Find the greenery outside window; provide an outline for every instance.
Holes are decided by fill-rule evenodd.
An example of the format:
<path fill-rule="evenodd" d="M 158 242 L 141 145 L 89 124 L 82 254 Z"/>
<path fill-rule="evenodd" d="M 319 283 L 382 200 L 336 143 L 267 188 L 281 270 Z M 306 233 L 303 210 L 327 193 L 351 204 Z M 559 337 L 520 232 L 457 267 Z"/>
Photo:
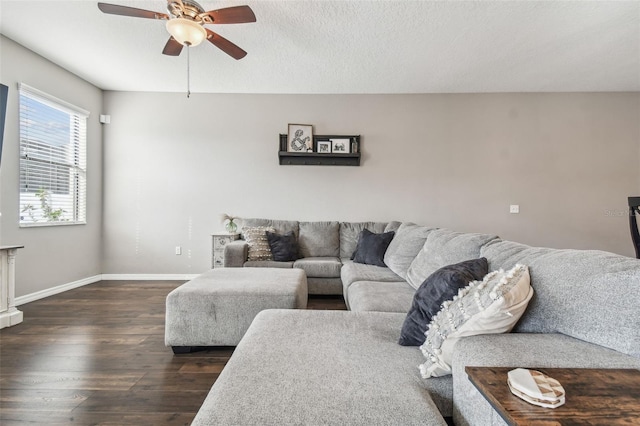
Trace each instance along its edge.
<path fill-rule="evenodd" d="M 86 125 L 89 112 L 21 83 L 19 87 L 20 108 L 20 227 L 77 224 L 86 224 Z"/>

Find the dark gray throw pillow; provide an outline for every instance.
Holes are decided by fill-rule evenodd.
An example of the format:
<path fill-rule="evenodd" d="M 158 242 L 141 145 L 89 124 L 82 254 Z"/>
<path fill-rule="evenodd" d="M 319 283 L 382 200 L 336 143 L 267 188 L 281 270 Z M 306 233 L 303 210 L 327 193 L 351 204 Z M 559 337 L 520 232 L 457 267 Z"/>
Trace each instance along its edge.
<path fill-rule="evenodd" d="M 268 241 L 274 261 L 295 261 L 298 257 L 298 245 L 293 231 L 290 231 L 282 235 L 280 235 L 267 231 L 266 233 Z"/>
<path fill-rule="evenodd" d="M 384 258 L 385 253 L 389 245 L 395 234 L 394 231 L 378 234 L 372 232 L 367 229 L 363 229 L 360 233 L 356 249 L 352 257 L 353 262 L 385 267 Z"/>
<path fill-rule="evenodd" d="M 441 305 L 445 302 L 453 299 L 460 289 L 465 287 L 472 281 L 481 280 L 488 272 L 488 261 L 483 257 L 442 267 L 433 273 L 423 282 L 414 295 L 412 306 L 409 311 L 402 327 L 401 334 L 398 344 L 405 346 L 421 346 L 426 339 L 425 334 L 428 325 L 432 319 L 441 309 Z"/>

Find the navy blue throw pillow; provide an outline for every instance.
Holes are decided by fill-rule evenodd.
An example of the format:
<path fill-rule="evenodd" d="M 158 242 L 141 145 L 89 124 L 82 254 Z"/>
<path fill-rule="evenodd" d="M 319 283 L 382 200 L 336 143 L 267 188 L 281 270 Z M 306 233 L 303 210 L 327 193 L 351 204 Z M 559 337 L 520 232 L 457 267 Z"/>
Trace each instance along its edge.
<path fill-rule="evenodd" d="M 289 231 L 283 235 L 279 235 L 268 231 L 266 233 L 268 241 L 274 261 L 295 261 L 298 257 L 298 245 L 293 231 Z"/>
<path fill-rule="evenodd" d="M 386 266 L 384 262 L 384 256 L 389 245 L 395 234 L 394 231 L 378 234 L 372 232 L 367 229 L 363 229 L 360 233 L 356 249 L 352 257 L 353 262 L 385 267 Z"/>
<path fill-rule="evenodd" d="M 486 258 L 482 258 L 470 260 L 446 266 L 439 269 L 432 274 L 423 282 L 414 295 L 412 306 L 409 311 L 402 327 L 401 334 L 398 344 L 405 346 L 421 346 L 426 339 L 425 334 L 428 325 L 436 314 L 441 310 L 441 306 L 445 301 L 452 300 L 459 290 L 467 286 L 471 281 L 482 280 L 488 272 L 488 263 Z"/>

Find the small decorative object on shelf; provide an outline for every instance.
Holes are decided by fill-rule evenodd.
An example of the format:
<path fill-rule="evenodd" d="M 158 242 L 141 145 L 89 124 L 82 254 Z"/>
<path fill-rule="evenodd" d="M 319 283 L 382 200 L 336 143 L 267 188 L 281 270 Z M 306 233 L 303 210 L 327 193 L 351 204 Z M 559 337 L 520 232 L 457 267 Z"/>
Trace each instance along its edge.
<path fill-rule="evenodd" d="M 221 222 L 224 224 L 225 230 L 231 234 L 236 233 L 237 229 L 237 224 L 235 221 L 237 218 L 224 213 L 221 217 Z"/>
<path fill-rule="evenodd" d="M 299 125 L 290 125 L 290 129 L 289 134 L 280 134 L 279 153 L 279 165 L 325 165 L 356 166 L 360 166 L 361 150 L 361 135 L 318 135 L 312 136 L 312 149 L 306 151 L 302 149 L 292 151 L 291 138 L 291 126 L 301 126 Z M 300 143 L 296 147 L 301 148 Z"/>
<path fill-rule="evenodd" d="M 355 153 L 354 154 L 359 152 L 358 147 L 358 142 L 359 138 L 353 137 L 351 139 L 351 153 Z"/>

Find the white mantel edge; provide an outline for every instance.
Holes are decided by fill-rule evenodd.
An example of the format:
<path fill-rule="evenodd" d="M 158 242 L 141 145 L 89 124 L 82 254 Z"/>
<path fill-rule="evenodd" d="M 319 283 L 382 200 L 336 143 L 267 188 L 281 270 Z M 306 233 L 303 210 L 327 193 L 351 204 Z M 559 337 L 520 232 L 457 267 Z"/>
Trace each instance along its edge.
<path fill-rule="evenodd" d="M 18 310 L 14 307 L 8 310 L 7 312 L 3 312 L 0 316 L 0 329 L 18 324 L 23 321 L 23 312 Z"/>

